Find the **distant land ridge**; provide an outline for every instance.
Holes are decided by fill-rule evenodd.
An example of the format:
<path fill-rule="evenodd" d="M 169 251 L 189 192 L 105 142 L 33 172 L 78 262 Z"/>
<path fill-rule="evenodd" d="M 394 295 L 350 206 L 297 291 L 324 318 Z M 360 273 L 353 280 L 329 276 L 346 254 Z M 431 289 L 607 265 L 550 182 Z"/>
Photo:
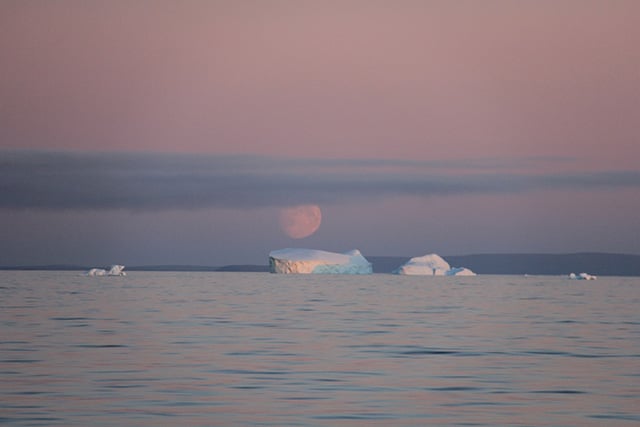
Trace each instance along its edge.
<path fill-rule="evenodd" d="M 443 258 L 452 266 L 458 267 L 463 266 L 470 269 L 478 274 L 495 274 L 518 275 L 530 274 L 537 275 L 565 275 L 572 272 L 576 273 L 585 272 L 596 275 L 609 276 L 640 276 L 640 255 L 601 253 L 574 253 L 570 254 L 483 254 L 444 256 Z M 409 257 L 370 256 L 366 258 L 373 263 L 375 273 L 387 273 L 408 260 Z"/>
<path fill-rule="evenodd" d="M 583 253 L 559 254 L 480 254 L 443 256 L 448 263 L 455 267 L 463 266 L 472 270 L 478 274 L 535 275 L 566 275 L 572 272 L 577 273 L 586 272 L 590 274 L 606 276 L 640 276 L 640 255 L 588 252 Z M 178 272 L 182 271 L 205 272 L 219 271 L 238 272 L 269 272 L 268 265 L 256 265 L 241 264 L 221 266 L 181 265 L 165 265 L 127 266 L 125 271 L 171 271 Z M 373 273 L 389 273 L 410 259 L 410 257 L 388 256 L 364 256 L 373 264 Z M 66 265 L 50 265 L 28 266 L 0 266 L 0 270 L 36 270 L 79 271 L 88 270 L 94 266 Z"/>
<path fill-rule="evenodd" d="M 479 274 L 530 274 L 553 275 L 584 272 L 591 274 L 607 276 L 640 276 L 640 255 L 601 253 L 588 253 L 556 254 L 483 254 L 445 257 L 451 265 L 464 265 Z"/>

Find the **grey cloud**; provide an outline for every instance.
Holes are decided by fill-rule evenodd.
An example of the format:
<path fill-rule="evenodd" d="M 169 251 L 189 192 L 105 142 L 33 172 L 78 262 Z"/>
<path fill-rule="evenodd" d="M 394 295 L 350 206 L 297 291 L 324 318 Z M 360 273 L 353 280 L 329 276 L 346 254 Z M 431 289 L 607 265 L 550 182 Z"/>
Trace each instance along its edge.
<path fill-rule="evenodd" d="M 212 207 L 246 208 L 314 203 L 338 203 L 347 201 L 406 195 L 421 197 L 454 195 L 510 193 L 546 189 L 599 189 L 629 187 L 640 187 L 640 171 L 540 175 L 495 172 L 513 166 L 514 161 L 486 160 L 461 160 L 442 162 L 366 159 L 353 160 L 311 159 L 295 159 L 247 156 L 195 155 L 133 153 L 110 153 L 14 151 L 2 153 L 0 160 L 0 208 L 29 209 L 114 209 L 147 210 L 186 209 Z M 542 159 L 518 159 L 515 164 L 529 164 L 541 161 L 566 161 L 554 158 Z M 466 170 L 466 174 L 452 173 L 461 169 Z"/>

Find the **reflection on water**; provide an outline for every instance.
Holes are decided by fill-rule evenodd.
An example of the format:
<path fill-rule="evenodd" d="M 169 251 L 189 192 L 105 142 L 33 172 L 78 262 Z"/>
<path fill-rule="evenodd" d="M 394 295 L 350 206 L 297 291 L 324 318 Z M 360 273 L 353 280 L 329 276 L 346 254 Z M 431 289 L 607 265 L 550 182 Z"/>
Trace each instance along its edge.
<path fill-rule="evenodd" d="M 640 421 L 640 278 L 602 278 L 591 283 L 551 278 L 525 278 L 509 276 L 448 277 L 368 276 L 295 276 L 248 273 L 132 273 L 126 277 L 83 277 L 71 272 L 0 272 L 0 423 L 12 426 L 273 426 L 572 425 L 638 425 Z"/>

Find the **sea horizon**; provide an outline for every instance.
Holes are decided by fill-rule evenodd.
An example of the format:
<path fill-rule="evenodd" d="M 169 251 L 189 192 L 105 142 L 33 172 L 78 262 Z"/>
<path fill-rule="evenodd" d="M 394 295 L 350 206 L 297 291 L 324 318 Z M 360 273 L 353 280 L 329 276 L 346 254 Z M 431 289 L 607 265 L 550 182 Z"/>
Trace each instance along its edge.
<path fill-rule="evenodd" d="M 451 265 L 468 267 L 478 274 L 489 275 L 549 275 L 553 276 L 584 272 L 605 276 L 640 276 L 640 255 L 635 254 L 596 252 L 573 252 L 571 253 L 489 253 L 443 256 Z M 269 272 L 268 259 L 264 264 L 244 263 L 240 262 L 231 264 L 215 265 L 206 265 L 183 263 L 164 263 L 154 264 L 150 263 L 125 265 L 127 271 L 212 272 L 217 271 L 240 272 Z M 22 264 L 0 266 L 0 270 L 24 270 L 83 271 L 98 267 L 107 267 L 116 263 L 95 264 L 53 263 L 49 264 Z M 386 256 L 374 255 L 365 257 L 373 264 L 373 274 L 389 273 L 412 257 L 406 256 Z"/>

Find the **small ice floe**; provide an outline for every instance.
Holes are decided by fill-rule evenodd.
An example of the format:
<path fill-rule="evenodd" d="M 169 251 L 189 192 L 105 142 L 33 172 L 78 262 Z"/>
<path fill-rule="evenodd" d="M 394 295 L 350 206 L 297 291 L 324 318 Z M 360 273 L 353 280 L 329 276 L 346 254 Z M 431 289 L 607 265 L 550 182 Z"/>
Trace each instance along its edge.
<path fill-rule="evenodd" d="M 598 277 L 584 272 L 577 275 L 574 273 L 569 274 L 569 279 L 576 280 L 596 280 L 597 278 Z"/>
<path fill-rule="evenodd" d="M 98 268 L 92 268 L 84 274 L 87 276 L 126 276 L 126 272 L 123 271 L 126 266 L 120 265 L 112 265 L 109 270 L 102 269 Z"/>

